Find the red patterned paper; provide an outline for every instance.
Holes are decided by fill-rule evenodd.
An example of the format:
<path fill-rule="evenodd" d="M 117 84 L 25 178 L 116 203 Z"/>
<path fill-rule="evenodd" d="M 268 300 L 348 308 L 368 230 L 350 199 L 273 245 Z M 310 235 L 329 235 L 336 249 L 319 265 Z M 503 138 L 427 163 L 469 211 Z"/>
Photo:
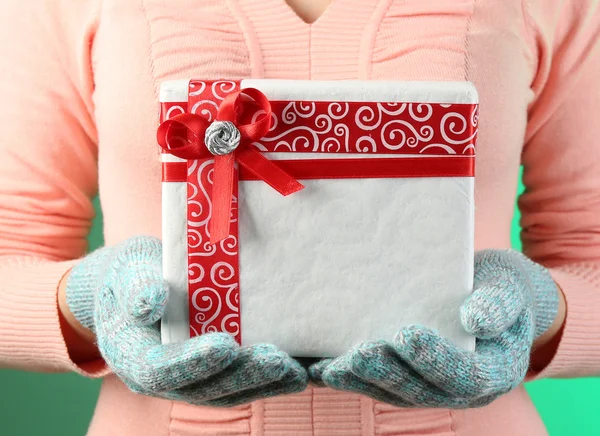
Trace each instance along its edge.
<path fill-rule="evenodd" d="M 405 154 L 450 154 L 474 154 L 474 143 L 477 127 L 477 107 L 469 104 L 383 103 L 371 102 L 273 102 L 272 129 L 256 146 L 263 151 L 298 152 Z M 300 120 L 303 126 L 297 125 Z"/>
<path fill-rule="evenodd" d="M 191 336 L 218 331 L 230 333 L 241 343 L 239 288 L 237 202 L 237 183 L 234 183 L 233 201 L 231 214 L 230 235 L 225 239 L 214 245 L 210 243 L 209 225 L 212 209 L 210 190 L 212 186 L 213 160 L 190 161 L 188 168 L 188 257 L 190 324 Z"/>
<path fill-rule="evenodd" d="M 190 333 L 191 337 L 210 332 L 228 332 L 241 344 L 239 286 L 237 204 L 237 182 L 234 186 L 230 226 L 230 236 L 214 245 L 210 243 L 209 223 L 212 213 L 211 194 L 214 166 L 214 159 L 193 160 L 187 162 L 187 182 L 188 190 L 187 213 L 188 261 L 188 280 Z M 204 83 L 198 85 L 190 82 L 189 102 L 161 103 L 161 121 L 185 112 L 189 106 L 198 111 L 198 106 L 194 107 L 194 100 L 210 99 L 214 104 L 205 104 L 199 113 L 211 121 L 215 118 L 220 101 L 229 93 L 239 89 L 236 82 L 223 82 L 223 85 L 208 86 Z"/>

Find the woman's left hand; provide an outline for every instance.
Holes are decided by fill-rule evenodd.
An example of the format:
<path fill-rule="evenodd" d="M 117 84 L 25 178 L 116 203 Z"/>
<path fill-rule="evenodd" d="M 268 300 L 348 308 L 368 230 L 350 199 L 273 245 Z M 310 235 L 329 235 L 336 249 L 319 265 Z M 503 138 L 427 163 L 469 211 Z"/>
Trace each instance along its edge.
<path fill-rule="evenodd" d="M 349 353 L 334 359 L 326 359 L 312 365 L 309 370 L 312 381 L 319 385 L 363 394 L 380 401 L 402 407 L 428 407 L 463 408 L 484 406 L 518 386 L 523 380 L 528 370 L 533 342 L 551 326 L 558 312 L 560 291 L 546 269 L 530 260 L 520 253 L 510 250 L 486 250 L 475 255 L 474 291 L 461 308 L 460 317 L 464 328 L 476 337 L 475 351 L 466 351 L 458 348 L 432 330 L 419 326 L 406 327 L 397 334 L 393 344 L 383 341 L 366 342 L 352 349 Z"/>

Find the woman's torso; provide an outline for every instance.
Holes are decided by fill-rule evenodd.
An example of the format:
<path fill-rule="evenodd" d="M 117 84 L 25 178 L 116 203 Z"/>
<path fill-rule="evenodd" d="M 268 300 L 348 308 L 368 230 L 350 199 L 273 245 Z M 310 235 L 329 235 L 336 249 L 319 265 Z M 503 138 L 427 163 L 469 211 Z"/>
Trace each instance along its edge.
<path fill-rule="evenodd" d="M 92 61 L 95 85 L 94 102 L 99 144 L 99 179 L 107 245 L 138 234 L 160 235 L 161 170 L 155 138 L 158 116 L 158 87 L 161 81 L 179 78 L 248 78 L 401 80 L 471 80 L 480 93 L 480 121 L 476 177 L 476 248 L 510 247 L 510 232 L 520 161 L 536 64 L 521 0 L 360 0 L 334 0 L 315 24 L 306 24 L 281 0 L 104 0 L 97 14 L 98 19 L 92 47 Z M 524 389 L 518 389 L 485 409 L 464 411 L 396 409 L 359 396 L 322 389 L 310 389 L 303 393 L 224 410 L 200 408 L 137 396 L 127 391 L 113 376 L 105 380 L 90 435 L 190 435 L 430 435 L 542 435 L 546 433 Z"/>

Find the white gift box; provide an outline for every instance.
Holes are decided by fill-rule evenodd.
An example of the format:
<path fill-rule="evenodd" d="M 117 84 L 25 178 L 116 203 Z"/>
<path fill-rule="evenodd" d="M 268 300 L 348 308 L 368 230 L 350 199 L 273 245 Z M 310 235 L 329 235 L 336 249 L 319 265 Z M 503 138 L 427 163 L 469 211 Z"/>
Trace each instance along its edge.
<path fill-rule="evenodd" d="M 234 192 L 229 238 L 211 245 L 208 222 L 212 219 L 211 189 L 214 176 L 212 159 L 185 160 L 163 152 L 163 271 L 171 292 L 161 328 L 165 344 L 216 330 L 232 333 L 243 345 L 270 342 L 296 357 L 336 357 L 362 341 L 374 339 L 391 340 L 403 326 L 418 324 L 433 328 L 465 350 L 474 349 L 474 339 L 460 324 L 459 307 L 472 290 L 474 245 L 474 149 L 477 131 L 478 97 L 472 84 L 463 82 L 296 81 L 255 79 L 238 81 L 181 80 L 163 83 L 160 93 L 161 122 L 191 112 L 212 122 L 226 95 L 248 88 L 259 89 L 272 104 L 271 129 L 262 139 L 250 145 L 305 186 L 303 190 L 284 196 L 263 181 L 244 176 L 241 168 Z"/>

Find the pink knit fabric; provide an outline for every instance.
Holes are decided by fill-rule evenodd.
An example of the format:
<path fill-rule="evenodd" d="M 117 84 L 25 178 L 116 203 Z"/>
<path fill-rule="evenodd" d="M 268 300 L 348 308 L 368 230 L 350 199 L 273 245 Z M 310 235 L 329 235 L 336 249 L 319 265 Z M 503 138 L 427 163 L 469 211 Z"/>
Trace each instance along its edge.
<path fill-rule="evenodd" d="M 76 258 L 83 255 L 93 214 L 91 199 L 99 191 L 104 213 L 106 243 L 111 245 L 137 234 L 160 235 L 160 167 L 154 135 L 158 120 L 157 91 L 160 81 L 178 78 L 238 78 L 471 80 L 478 86 L 482 106 L 476 178 L 476 249 L 510 247 L 510 228 L 520 163 L 524 165 L 527 191 L 521 198 L 524 251 L 550 268 L 566 296 L 569 314 L 556 357 L 538 377 L 586 376 L 600 373 L 600 149 L 600 85 L 599 5 L 596 0 L 335 0 L 312 26 L 301 21 L 282 0 L 1 0 L 0 5 L 0 350 L 0 366 L 46 371 L 76 371 L 95 377 L 107 372 L 101 361 L 81 367 L 70 361 L 59 325 L 56 300 L 57 283 Z M 482 409 L 461 411 L 399 409 L 359 396 L 321 388 L 229 409 L 194 407 L 132 394 L 113 376 L 106 376 L 89 435 L 103 435 L 261 435 L 415 435 L 458 436 L 544 435 L 544 427 L 522 387 Z"/>

